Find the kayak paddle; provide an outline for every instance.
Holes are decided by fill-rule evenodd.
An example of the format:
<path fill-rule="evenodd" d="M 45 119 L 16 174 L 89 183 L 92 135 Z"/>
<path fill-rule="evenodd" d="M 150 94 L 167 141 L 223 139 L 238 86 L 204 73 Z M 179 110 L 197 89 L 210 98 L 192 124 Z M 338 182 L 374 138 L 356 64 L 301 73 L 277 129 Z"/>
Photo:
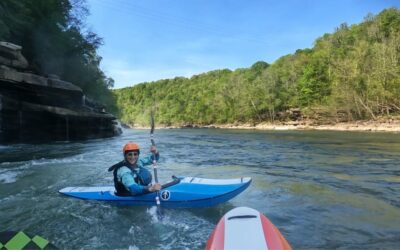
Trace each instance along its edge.
<path fill-rule="evenodd" d="M 157 208 L 157 215 L 160 220 L 162 218 L 162 214 L 160 200 L 160 192 L 158 191 L 157 190 L 155 199 Z M 151 126 L 150 137 L 152 146 L 155 146 L 154 137 L 154 128 L 155 126 L 153 110 L 151 112 Z M 153 151 L 153 167 L 155 183 L 158 183 L 157 166 L 156 155 Z"/>

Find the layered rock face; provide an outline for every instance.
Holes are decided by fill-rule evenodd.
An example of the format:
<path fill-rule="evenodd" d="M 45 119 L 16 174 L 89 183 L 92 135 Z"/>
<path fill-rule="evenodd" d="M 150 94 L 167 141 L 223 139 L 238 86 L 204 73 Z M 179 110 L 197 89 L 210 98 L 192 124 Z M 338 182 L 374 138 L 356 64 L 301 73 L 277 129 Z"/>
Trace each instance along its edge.
<path fill-rule="evenodd" d="M 27 143 L 57 141 L 67 141 L 109 137 L 121 134 L 122 130 L 117 124 L 116 117 L 106 112 L 103 106 L 85 97 L 82 89 L 72 83 L 60 80 L 56 75 L 43 76 L 30 72 L 28 63 L 21 53 L 21 47 L 7 42 L 0 42 L 0 143 Z"/>

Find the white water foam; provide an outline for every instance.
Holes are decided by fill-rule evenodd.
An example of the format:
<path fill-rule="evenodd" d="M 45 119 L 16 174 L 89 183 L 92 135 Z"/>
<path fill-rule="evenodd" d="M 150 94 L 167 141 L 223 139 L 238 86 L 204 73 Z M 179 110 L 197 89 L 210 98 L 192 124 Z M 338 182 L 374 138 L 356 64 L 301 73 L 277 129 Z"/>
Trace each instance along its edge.
<path fill-rule="evenodd" d="M 84 162 L 82 155 L 75 156 L 61 159 L 48 159 L 44 158 L 27 161 L 19 162 L 4 162 L 0 163 L 0 167 L 4 167 L 4 169 L 0 171 L 0 183 L 13 183 L 17 181 L 19 175 L 23 174 L 23 172 L 36 166 L 43 166 L 51 164 L 66 164 Z"/>
<path fill-rule="evenodd" d="M 39 166 L 49 164 L 71 163 L 73 163 L 86 162 L 82 155 L 77 155 L 79 156 L 67 157 L 69 158 L 55 159 L 50 159 L 44 158 L 18 162 L 4 162 L 0 163 L 0 166 L 11 166 L 20 165 L 20 166 L 16 168 L 20 169 L 24 169 L 28 167 L 35 166 Z"/>
<path fill-rule="evenodd" d="M 42 165 L 51 164 L 70 163 L 74 163 L 85 162 L 85 160 L 83 157 L 83 155 L 79 155 L 75 156 L 66 158 L 58 159 L 49 159 L 43 158 L 30 161 L 30 164 L 34 166 L 38 166 Z"/>
<path fill-rule="evenodd" d="M 0 171 L 0 183 L 5 183 L 3 184 L 10 183 L 16 182 L 18 174 L 19 174 L 18 172 L 14 172 L 6 170 L 4 171 Z"/>
<path fill-rule="evenodd" d="M 27 161 L 17 162 L 4 162 L 0 163 L 0 167 L 5 167 L 0 170 L 0 183 L 13 183 L 18 180 L 20 175 L 22 176 L 25 171 L 33 167 L 37 167 L 56 164 L 68 164 L 75 163 L 84 162 L 85 160 L 82 155 L 59 159 L 48 159 L 44 158 Z"/>
<path fill-rule="evenodd" d="M 157 208 L 156 206 L 152 206 L 152 207 L 146 209 L 146 212 L 150 215 L 152 219 L 152 223 L 154 224 L 159 223 L 159 220 L 157 214 Z"/>
<path fill-rule="evenodd" d="M 22 174 L 24 170 L 28 169 L 31 165 L 30 163 L 26 163 L 19 166 L 18 167 L 18 162 L 17 164 L 13 162 L 14 163 L 8 162 L 4 162 L 0 164 L 0 167 L 5 167 L 1 170 L 0 171 L 0 182 L 3 183 L 13 183 L 17 181 L 18 179 L 17 177 L 21 174 Z M 13 167 L 16 165 L 17 165 L 17 167 Z"/>

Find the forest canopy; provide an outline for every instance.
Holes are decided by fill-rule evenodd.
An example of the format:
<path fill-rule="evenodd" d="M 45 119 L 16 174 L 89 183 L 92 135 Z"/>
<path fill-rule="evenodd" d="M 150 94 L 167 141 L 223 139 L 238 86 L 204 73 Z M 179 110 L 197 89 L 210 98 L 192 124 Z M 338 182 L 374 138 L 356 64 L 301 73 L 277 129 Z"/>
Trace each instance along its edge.
<path fill-rule="evenodd" d="M 304 117 L 324 116 L 333 121 L 347 121 L 363 119 L 375 119 L 380 116 L 389 116 L 400 113 L 400 10 L 396 8 L 387 9 L 376 15 L 368 14 L 362 23 L 353 25 L 342 24 L 331 34 L 324 34 L 316 40 L 313 47 L 308 49 L 299 49 L 295 53 L 283 56 L 271 64 L 262 61 L 254 63 L 251 67 L 233 70 L 223 69 L 196 75 L 190 78 L 180 77 L 139 84 L 132 87 L 110 91 L 115 82 L 100 69 L 101 58 L 96 52 L 103 42 L 96 34 L 85 28 L 84 20 L 89 13 L 84 0 L 1 0 L 0 5 L 0 39 L 23 46 L 23 54 L 31 64 L 31 70 L 43 75 L 54 74 L 81 87 L 88 96 L 101 102 L 113 110 L 116 103 L 119 117 L 126 123 L 140 125 L 148 125 L 150 109 L 156 107 L 156 118 L 159 123 L 167 125 L 196 124 L 200 125 L 245 122 L 254 123 L 286 119 L 284 113 L 293 108 L 300 109 Z"/>
<path fill-rule="evenodd" d="M 179 77 L 148 83 L 144 83 L 114 91 L 121 120 L 132 125 L 148 125 L 150 110 L 155 107 L 157 123 L 168 125 L 196 124 L 201 125 L 231 123 L 272 121 L 285 119 L 284 113 L 292 108 L 300 109 L 304 116 L 310 118 L 322 116 L 332 121 L 349 121 L 363 119 L 375 119 L 379 116 L 389 116 L 400 113 L 400 10 L 396 8 L 389 8 L 376 15 L 367 15 L 362 23 L 354 25 L 341 24 L 332 34 L 325 34 L 316 39 L 313 48 L 298 50 L 293 54 L 283 56 L 271 64 L 262 61 L 254 63 L 250 68 L 237 69 L 233 71 L 226 69 L 213 71 L 187 78 Z"/>

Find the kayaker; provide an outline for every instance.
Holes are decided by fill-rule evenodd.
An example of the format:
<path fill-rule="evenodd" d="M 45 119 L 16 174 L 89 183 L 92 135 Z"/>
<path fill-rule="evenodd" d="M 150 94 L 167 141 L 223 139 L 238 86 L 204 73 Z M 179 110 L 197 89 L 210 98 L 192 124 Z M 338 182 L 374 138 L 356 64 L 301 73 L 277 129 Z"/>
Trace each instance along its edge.
<path fill-rule="evenodd" d="M 152 155 L 145 157 L 139 157 L 140 153 L 140 149 L 138 144 L 132 142 L 128 142 L 123 148 L 124 160 L 110 167 L 107 171 L 113 171 L 114 179 L 114 185 L 116 190 L 116 194 L 121 196 L 138 195 L 150 192 L 154 192 L 161 189 L 161 185 L 159 183 L 151 184 L 152 176 L 149 170 L 144 167 L 144 166 L 153 164 L 154 157 L 157 162 L 159 158 L 159 153 L 155 146 L 151 146 L 150 151 Z"/>

